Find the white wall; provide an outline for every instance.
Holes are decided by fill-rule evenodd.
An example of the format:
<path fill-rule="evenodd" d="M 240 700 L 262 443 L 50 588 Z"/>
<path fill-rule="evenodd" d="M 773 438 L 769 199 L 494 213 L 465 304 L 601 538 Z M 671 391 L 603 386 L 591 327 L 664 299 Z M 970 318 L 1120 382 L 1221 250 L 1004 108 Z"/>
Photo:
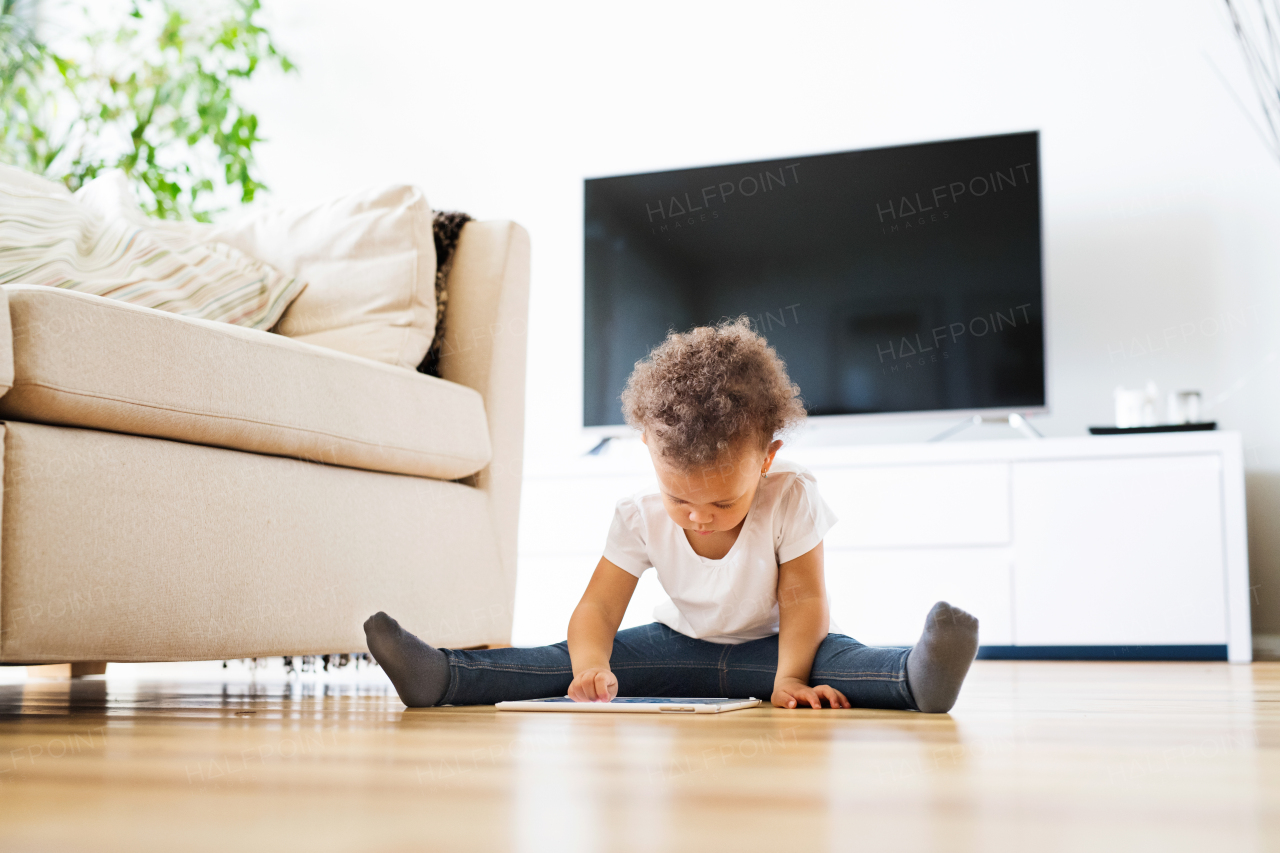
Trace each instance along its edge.
<path fill-rule="evenodd" d="M 435 207 L 517 220 L 531 231 L 534 249 L 527 452 L 530 468 L 544 471 L 589 445 L 580 432 L 581 178 L 1030 129 L 1041 129 L 1046 237 L 1051 415 L 1039 424 L 1048 435 L 1073 435 L 1110 420 L 1110 389 L 1154 379 L 1163 388 L 1200 388 L 1223 427 L 1243 431 L 1247 451 L 1256 632 L 1280 633 L 1280 474 L 1280 360 L 1272 332 L 1280 320 L 1280 171 L 1213 67 L 1253 103 L 1220 3 L 1203 0 L 1132 2 L 938 2 L 769 4 L 656 2 L 574 4 L 267 1 L 267 14 L 301 74 L 263 80 L 245 94 L 263 119 L 261 165 L 278 203 L 309 202 L 368 184 L 407 181 L 423 185 Z M 821 437 L 827 441 L 917 440 L 945 423 L 867 426 Z"/>

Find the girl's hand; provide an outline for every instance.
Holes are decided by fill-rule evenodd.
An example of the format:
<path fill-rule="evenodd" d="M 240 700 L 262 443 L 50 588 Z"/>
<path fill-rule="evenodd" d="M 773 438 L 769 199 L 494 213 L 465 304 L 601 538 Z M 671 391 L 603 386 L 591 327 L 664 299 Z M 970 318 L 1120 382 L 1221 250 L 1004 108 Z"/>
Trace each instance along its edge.
<path fill-rule="evenodd" d="M 607 668 L 593 667 L 584 670 L 575 676 L 568 690 L 568 696 L 576 702 L 608 702 L 617 696 L 618 688 L 618 681 L 615 675 Z"/>
<path fill-rule="evenodd" d="M 775 707 L 792 709 L 808 705 L 814 709 L 821 709 L 825 700 L 827 707 L 849 709 L 851 705 L 842 693 L 827 685 L 820 685 L 812 688 L 795 678 L 777 679 L 771 701 Z"/>

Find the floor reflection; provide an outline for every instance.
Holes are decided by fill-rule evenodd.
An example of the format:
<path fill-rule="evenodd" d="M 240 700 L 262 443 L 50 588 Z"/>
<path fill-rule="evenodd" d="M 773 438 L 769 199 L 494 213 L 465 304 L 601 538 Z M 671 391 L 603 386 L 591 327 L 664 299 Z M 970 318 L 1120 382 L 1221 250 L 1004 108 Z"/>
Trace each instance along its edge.
<path fill-rule="evenodd" d="M 21 683 L 0 685 L 0 718 L 18 718 L 30 716 L 87 714 L 117 717 L 162 710 L 178 712 L 186 716 L 212 714 L 233 719 L 241 715 L 296 720 L 319 717 L 334 711 L 348 712 L 363 720 L 400 721 L 404 707 L 388 686 L 377 684 L 319 684 L 303 682 L 225 682 L 221 683 L 108 681 L 104 676 L 67 679 L 30 679 Z"/>

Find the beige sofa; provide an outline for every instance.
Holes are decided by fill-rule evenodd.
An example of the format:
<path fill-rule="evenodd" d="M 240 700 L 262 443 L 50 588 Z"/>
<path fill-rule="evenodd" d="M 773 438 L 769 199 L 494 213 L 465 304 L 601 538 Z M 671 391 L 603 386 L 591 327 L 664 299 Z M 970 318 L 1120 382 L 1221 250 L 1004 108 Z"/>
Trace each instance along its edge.
<path fill-rule="evenodd" d="M 529 245 L 526 231 L 510 222 L 470 222 L 462 232 L 451 273 L 441 380 L 259 331 L 178 316 L 58 288 L 11 285 L 0 288 L 0 414 L 3 419 L 3 496 L 0 535 L 0 663 L 176 661 L 365 651 L 362 621 L 381 608 L 433 644 L 456 647 L 508 643 L 511 629 L 522 462 Z"/>

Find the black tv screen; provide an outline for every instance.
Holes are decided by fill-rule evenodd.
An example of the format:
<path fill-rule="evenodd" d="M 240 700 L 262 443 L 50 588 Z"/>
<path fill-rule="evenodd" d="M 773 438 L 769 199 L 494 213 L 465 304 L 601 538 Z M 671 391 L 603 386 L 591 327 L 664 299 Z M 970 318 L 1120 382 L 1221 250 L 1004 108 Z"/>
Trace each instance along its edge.
<path fill-rule="evenodd" d="M 1045 407 L 1041 220 L 1038 133 L 1013 134 L 588 180 L 585 184 L 585 279 L 584 420 L 586 427 L 623 424 L 619 397 L 634 365 L 669 333 L 745 314 L 785 360 L 811 415 L 844 415 L 944 411 L 1029 411 Z"/>

